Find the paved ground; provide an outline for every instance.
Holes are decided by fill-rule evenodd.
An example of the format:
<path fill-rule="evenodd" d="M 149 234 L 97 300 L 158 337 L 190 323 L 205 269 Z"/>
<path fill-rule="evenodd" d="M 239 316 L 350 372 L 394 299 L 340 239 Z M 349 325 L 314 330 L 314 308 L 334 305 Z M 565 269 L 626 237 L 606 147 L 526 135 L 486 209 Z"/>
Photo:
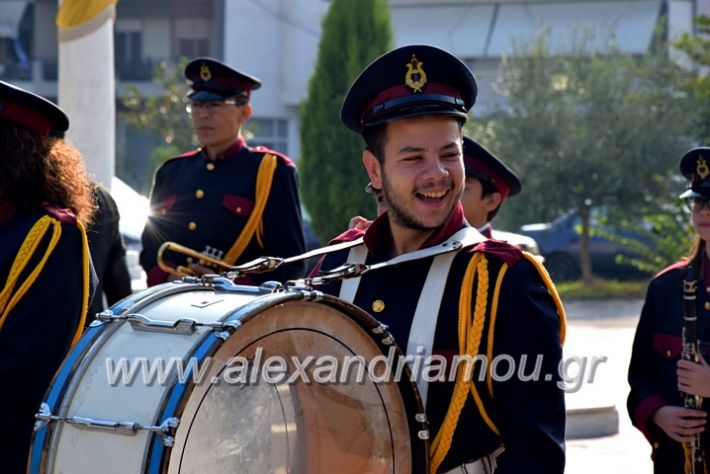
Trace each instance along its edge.
<path fill-rule="evenodd" d="M 570 408 L 593 406 L 615 405 L 618 412 L 619 434 L 599 438 L 571 440 L 567 442 L 567 474 L 642 474 L 651 473 L 650 448 L 640 432 L 631 425 L 625 407 L 628 386 L 626 376 L 635 328 L 643 301 L 570 302 L 565 305 L 568 315 L 568 334 L 565 346 L 565 357 L 607 357 L 606 362 L 599 364 L 593 382 L 583 384 L 578 392 L 568 394 L 567 403 Z"/>

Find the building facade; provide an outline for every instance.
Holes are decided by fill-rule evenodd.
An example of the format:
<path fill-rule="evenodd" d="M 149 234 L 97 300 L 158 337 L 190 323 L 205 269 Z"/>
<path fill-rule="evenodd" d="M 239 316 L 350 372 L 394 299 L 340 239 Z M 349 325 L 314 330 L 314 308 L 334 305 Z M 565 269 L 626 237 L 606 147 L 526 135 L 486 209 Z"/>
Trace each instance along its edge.
<path fill-rule="evenodd" d="M 316 62 L 323 18 L 330 5 L 330 0 L 118 0 L 114 40 L 117 96 L 122 96 L 129 85 L 136 86 L 144 96 L 161 92 L 151 81 L 154 66 L 161 61 L 176 62 L 179 57 L 212 56 L 260 78 L 264 85 L 252 95 L 254 114 L 249 126 L 252 144 L 262 144 L 283 152 L 298 161 L 300 153 L 299 107 L 306 97 L 309 80 Z M 544 30 L 548 31 L 553 50 L 563 50 L 574 30 L 591 27 L 597 32 L 613 34 L 618 47 L 629 54 L 642 54 L 649 51 L 655 33 L 669 39 L 693 28 L 692 17 L 701 14 L 710 15 L 710 0 L 445 0 L 389 0 L 395 44 L 428 43 L 450 50 L 470 66 L 479 81 L 479 98 L 473 114 L 483 114 L 501 100 L 494 87 L 502 57 L 511 50 L 515 42 L 528 40 Z M 1 0 L 0 5 L 0 77 L 51 98 L 57 95 L 57 34 L 55 21 L 58 0 Z M 158 138 L 126 126 L 119 119 L 117 125 L 117 174 L 143 192 L 150 184 L 145 176 L 146 157 L 158 142 Z"/>

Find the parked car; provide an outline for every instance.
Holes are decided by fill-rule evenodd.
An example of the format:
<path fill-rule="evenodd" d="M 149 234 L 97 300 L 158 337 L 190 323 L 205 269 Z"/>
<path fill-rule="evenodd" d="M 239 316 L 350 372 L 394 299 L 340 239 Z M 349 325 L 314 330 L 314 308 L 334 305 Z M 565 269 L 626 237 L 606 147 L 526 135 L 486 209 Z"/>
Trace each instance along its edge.
<path fill-rule="evenodd" d="M 552 278 L 557 281 L 577 280 L 581 274 L 580 254 L 581 244 L 581 222 L 576 209 L 571 209 L 550 223 L 542 223 L 528 224 L 521 227 L 521 233 L 535 239 L 545 260 L 545 265 Z M 633 256 L 633 253 L 620 244 L 603 237 L 590 235 L 589 242 L 589 248 L 593 274 L 597 276 L 618 279 L 645 278 L 649 276 L 632 266 L 618 263 L 616 259 L 618 255 Z M 602 225 L 600 219 L 605 212 L 600 208 L 592 208 L 590 216 L 590 227 L 600 228 L 606 233 L 628 237 L 631 232 L 618 229 L 606 224 Z"/>
<path fill-rule="evenodd" d="M 532 254 L 532 255 L 539 256 L 540 252 L 538 245 L 534 238 L 521 234 L 493 229 L 492 234 L 493 239 L 507 242 L 518 247 L 522 250 Z"/>

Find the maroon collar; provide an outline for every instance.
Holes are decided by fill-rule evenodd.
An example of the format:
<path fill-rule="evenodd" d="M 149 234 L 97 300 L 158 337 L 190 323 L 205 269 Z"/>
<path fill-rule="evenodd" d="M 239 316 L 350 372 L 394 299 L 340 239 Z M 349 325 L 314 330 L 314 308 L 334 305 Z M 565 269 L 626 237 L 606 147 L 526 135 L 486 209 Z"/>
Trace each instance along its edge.
<path fill-rule="evenodd" d="M 220 160 L 236 154 L 246 147 L 246 142 L 243 137 L 240 136 L 231 146 L 222 152 L 217 155 L 213 160 Z M 205 158 L 209 160 L 210 159 L 206 151 L 205 147 L 202 147 L 202 152 Z"/>
<path fill-rule="evenodd" d="M 374 255 L 383 257 L 389 254 L 393 244 L 387 211 L 374 220 L 365 233 L 364 238 L 364 242 L 369 252 Z M 463 227 L 467 225 L 465 219 L 462 206 L 460 200 L 451 215 L 444 224 L 421 245 L 420 249 L 434 246 L 442 243 Z"/>
<path fill-rule="evenodd" d="M 14 216 L 17 210 L 17 209 L 13 204 L 9 203 L 0 203 L 0 224 L 4 223 Z"/>
<path fill-rule="evenodd" d="M 488 222 L 478 229 L 479 232 L 487 238 L 492 238 L 492 229 L 493 231 L 492 225 Z"/>

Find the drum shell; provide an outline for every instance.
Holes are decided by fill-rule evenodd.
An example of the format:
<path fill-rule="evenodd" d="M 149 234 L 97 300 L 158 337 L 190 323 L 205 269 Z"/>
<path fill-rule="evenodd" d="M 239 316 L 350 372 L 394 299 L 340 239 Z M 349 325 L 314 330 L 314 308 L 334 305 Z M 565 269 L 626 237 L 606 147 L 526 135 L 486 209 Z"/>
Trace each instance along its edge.
<path fill-rule="evenodd" d="M 185 464 L 176 453 L 184 451 L 189 437 L 188 430 L 200 416 L 195 415 L 195 396 L 204 396 L 210 384 L 195 384 L 192 379 L 180 382 L 175 374 L 163 384 L 145 385 L 138 376 L 130 386 L 111 386 L 102 371 L 106 372 L 106 358 L 134 360 L 139 357 L 202 361 L 206 358 L 238 352 L 250 344 L 240 344 L 248 328 L 258 323 L 272 334 L 285 328 L 286 314 L 297 306 L 335 313 L 333 320 L 343 320 L 360 327 L 383 354 L 393 346 L 391 336 L 368 314 L 356 307 L 340 300 L 310 291 L 292 291 L 273 293 L 265 289 L 231 286 L 229 292 L 203 285 L 165 284 L 132 296 L 111 309 L 117 316 L 139 313 L 155 320 L 168 321 L 187 319 L 208 323 L 223 322 L 238 327 L 231 336 L 224 331 L 201 327 L 190 334 L 172 334 L 136 330 L 126 321 L 98 323 L 91 327 L 67 359 L 48 392 L 47 402 L 53 414 L 60 416 L 80 416 L 106 420 L 118 420 L 156 426 L 171 417 L 180 418 L 180 425 L 168 435 L 176 440 L 175 448 L 165 446 L 163 436 L 142 429 L 129 436 L 103 431 L 86 431 L 63 422 L 53 422 L 36 432 L 31 455 L 31 472 L 94 472 L 97 461 L 105 466 L 102 472 L 192 472 L 174 467 Z M 397 385 L 407 428 L 411 455 L 406 464 L 415 472 L 425 472 L 428 445 L 423 434 L 427 426 L 413 418 L 423 412 L 416 388 L 406 378 Z M 218 363 L 207 376 L 208 381 L 220 370 Z"/>

